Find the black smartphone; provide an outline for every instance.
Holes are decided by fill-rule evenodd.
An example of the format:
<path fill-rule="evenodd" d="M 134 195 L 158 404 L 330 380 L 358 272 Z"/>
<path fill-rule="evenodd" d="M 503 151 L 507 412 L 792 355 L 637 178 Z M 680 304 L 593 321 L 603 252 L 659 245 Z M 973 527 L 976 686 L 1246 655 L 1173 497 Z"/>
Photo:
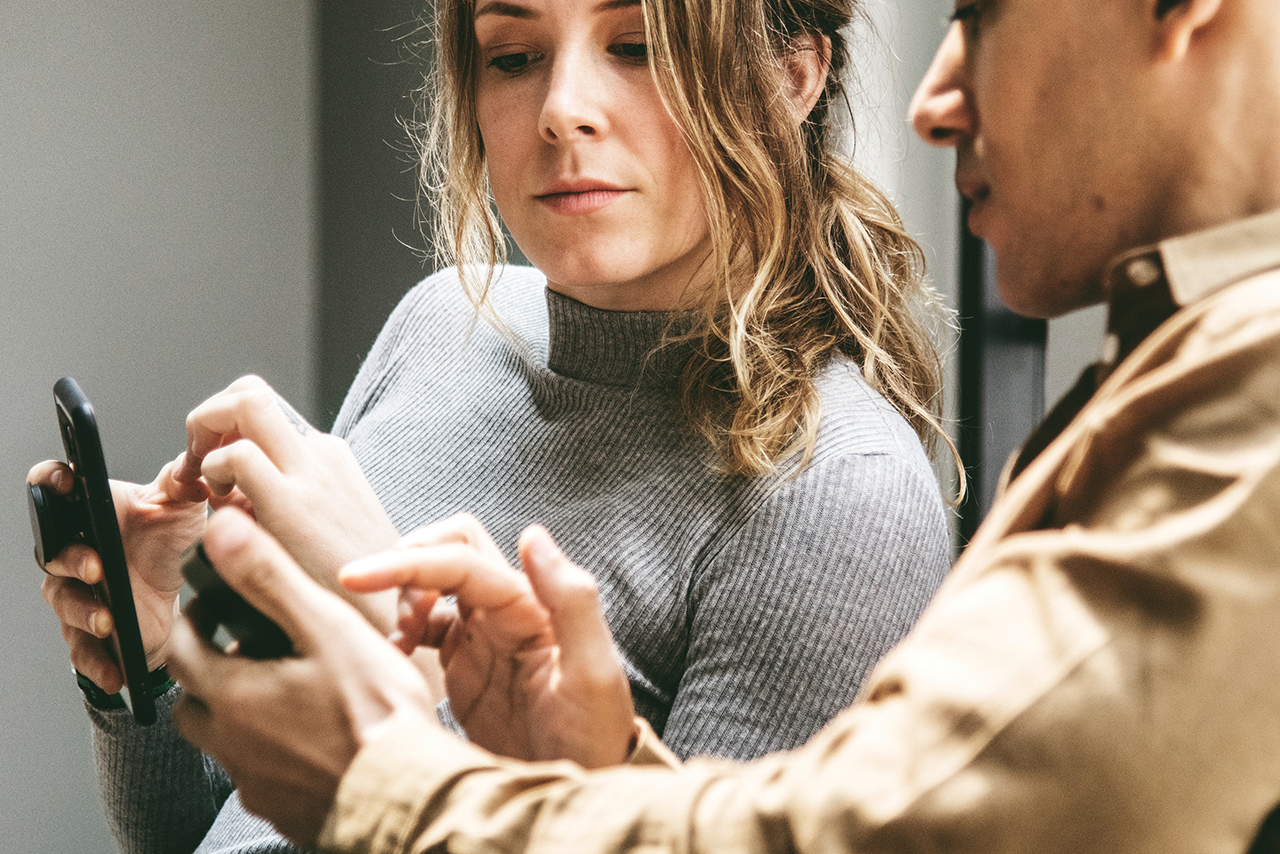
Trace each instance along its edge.
<path fill-rule="evenodd" d="M 73 473 L 73 486 L 69 494 L 61 495 L 37 485 L 28 486 L 28 499 L 37 561 L 41 567 L 74 541 L 95 549 L 102 561 L 105 579 L 94 587 L 95 596 L 110 608 L 115 628 L 106 643 L 124 677 L 123 698 L 138 725 L 150 725 L 155 721 L 156 713 L 124 550 L 111 492 L 94 409 L 74 378 L 62 377 L 54 386 L 56 415 L 68 463 Z"/>
<path fill-rule="evenodd" d="M 284 657 L 293 654 L 292 645 L 287 635 L 271 620 L 251 605 L 222 579 L 205 554 L 202 542 L 196 542 L 183 556 L 182 573 L 196 596 L 187 606 L 186 613 L 199 633 L 225 650 L 231 641 L 235 642 L 234 653 L 256 659 L 271 659 Z M 230 638 L 224 643 L 217 636 L 224 629 Z"/>

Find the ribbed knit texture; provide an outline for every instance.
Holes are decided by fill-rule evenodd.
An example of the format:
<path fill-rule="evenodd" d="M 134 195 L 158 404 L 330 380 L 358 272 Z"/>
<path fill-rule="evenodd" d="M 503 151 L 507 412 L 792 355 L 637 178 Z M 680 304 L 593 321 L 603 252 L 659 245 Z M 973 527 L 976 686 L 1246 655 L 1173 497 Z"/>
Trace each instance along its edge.
<path fill-rule="evenodd" d="M 817 448 L 808 467 L 796 477 L 731 478 L 715 473 L 713 449 L 681 420 L 675 382 L 686 354 L 677 346 L 653 353 L 673 319 L 669 314 L 599 311 L 547 290 L 540 273 L 513 267 L 495 284 L 493 298 L 511 333 L 507 338 L 475 319 L 452 270 L 436 274 L 411 291 L 391 317 L 360 371 L 333 429 L 347 440 L 398 529 L 404 532 L 462 510 L 476 514 L 513 562 L 518 533 L 534 521 L 546 525 L 569 556 L 593 573 L 633 690 L 636 708 L 678 755 L 712 754 L 743 759 L 799 745 L 848 704 L 875 663 L 909 629 L 947 571 L 949 561 L 944 506 L 918 437 L 848 361 L 837 360 L 820 377 L 823 411 Z M 173 735 L 166 718 L 150 733 L 122 717 L 99 731 L 99 764 L 111 823 L 127 852 L 188 852 L 208 827 L 200 852 L 275 852 L 289 849 L 230 797 L 224 777 Z"/>

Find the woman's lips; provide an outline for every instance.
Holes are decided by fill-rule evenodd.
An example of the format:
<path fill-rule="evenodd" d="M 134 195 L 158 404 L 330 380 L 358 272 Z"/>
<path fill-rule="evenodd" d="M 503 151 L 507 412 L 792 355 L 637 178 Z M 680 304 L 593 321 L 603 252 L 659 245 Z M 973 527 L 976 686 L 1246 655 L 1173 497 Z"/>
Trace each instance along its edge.
<path fill-rule="evenodd" d="M 588 214 L 601 210 L 630 191 L 608 188 L 597 188 L 578 191 L 555 192 L 537 196 L 538 201 L 546 206 L 555 213 L 567 216 L 575 216 Z"/>

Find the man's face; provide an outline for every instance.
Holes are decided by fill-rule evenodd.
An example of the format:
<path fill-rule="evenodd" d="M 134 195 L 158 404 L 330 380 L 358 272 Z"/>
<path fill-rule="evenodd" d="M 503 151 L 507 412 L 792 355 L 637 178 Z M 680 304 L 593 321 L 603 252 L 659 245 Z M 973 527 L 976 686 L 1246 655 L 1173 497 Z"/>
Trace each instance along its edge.
<path fill-rule="evenodd" d="M 991 244 L 997 256 L 997 279 L 1002 298 L 1012 309 L 1031 316 L 1053 316 L 1102 299 L 1101 275 L 1115 254 L 1158 237 L 1162 209 L 1160 163 L 1170 160 L 1152 141 L 1158 91 L 1154 59 L 1155 0 L 957 0 L 955 19 L 912 103 L 912 122 L 926 142 L 957 148 L 957 188 L 973 202 L 970 230 Z"/>

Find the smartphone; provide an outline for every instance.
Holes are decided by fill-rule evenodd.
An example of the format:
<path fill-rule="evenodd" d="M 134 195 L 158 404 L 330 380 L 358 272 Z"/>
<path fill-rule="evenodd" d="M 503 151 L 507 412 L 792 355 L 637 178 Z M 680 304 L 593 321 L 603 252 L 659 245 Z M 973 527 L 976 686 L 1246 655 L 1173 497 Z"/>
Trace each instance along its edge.
<path fill-rule="evenodd" d="M 234 653 L 257 659 L 271 659 L 284 657 L 293 654 L 292 645 L 287 635 L 271 620 L 251 605 L 221 578 L 205 553 L 202 542 L 196 542 L 185 554 L 182 563 L 183 576 L 196 594 L 187 607 L 187 615 L 201 634 L 225 650 L 234 642 Z M 225 631 L 227 638 L 218 636 Z"/>
<path fill-rule="evenodd" d="M 138 725 L 150 725 L 155 721 L 156 712 L 124 550 L 111 492 L 94 409 L 74 378 L 62 377 L 54 386 L 55 409 L 67 460 L 73 474 L 73 488 L 64 496 L 38 485 L 28 486 L 28 497 L 37 561 L 41 567 L 71 543 L 82 543 L 94 549 L 101 558 L 105 579 L 93 587 L 96 597 L 109 607 L 115 628 L 106 643 L 123 676 L 122 697 Z"/>

